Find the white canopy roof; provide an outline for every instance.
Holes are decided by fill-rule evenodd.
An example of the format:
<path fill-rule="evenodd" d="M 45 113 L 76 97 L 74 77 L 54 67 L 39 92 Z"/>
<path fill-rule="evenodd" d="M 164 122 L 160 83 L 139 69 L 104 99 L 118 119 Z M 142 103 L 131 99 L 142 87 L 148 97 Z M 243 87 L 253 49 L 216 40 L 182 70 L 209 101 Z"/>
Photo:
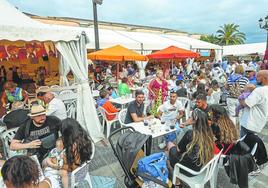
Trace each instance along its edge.
<path fill-rule="evenodd" d="M 185 36 L 173 35 L 169 35 L 166 34 L 162 35 L 162 36 L 176 41 L 180 43 L 186 44 L 190 46 L 190 49 L 222 49 L 222 47 L 218 45 L 213 44 L 208 42 L 203 41 L 189 37 Z"/>
<path fill-rule="evenodd" d="M 257 53 L 263 55 L 265 52 L 266 46 L 266 42 L 262 42 L 264 43 L 253 43 L 249 44 L 235 45 L 223 46 L 223 56 L 230 55 L 247 55 Z"/>
<path fill-rule="evenodd" d="M 159 50 L 163 49 L 172 45 L 182 48 L 186 49 L 190 49 L 190 45 L 181 43 L 174 40 L 163 37 L 161 35 L 153 33 L 137 32 L 118 31 L 115 31 L 133 40 L 143 44 L 143 50 Z M 140 48 L 138 49 L 133 49 L 135 50 L 139 50 Z"/>
<path fill-rule="evenodd" d="M 53 25 L 44 24 L 34 20 L 30 18 L 21 12 L 19 11 L 5 0 L 0 0 L 0 40 L 4 40 L 15 41 L 19 40 L 28 41 L 36 40 L 41 41 L 65 41 L 78 40 L 80 35 L 81 35 L 81 31 L 77 30 L 63 30 L 57 26 Z"/>

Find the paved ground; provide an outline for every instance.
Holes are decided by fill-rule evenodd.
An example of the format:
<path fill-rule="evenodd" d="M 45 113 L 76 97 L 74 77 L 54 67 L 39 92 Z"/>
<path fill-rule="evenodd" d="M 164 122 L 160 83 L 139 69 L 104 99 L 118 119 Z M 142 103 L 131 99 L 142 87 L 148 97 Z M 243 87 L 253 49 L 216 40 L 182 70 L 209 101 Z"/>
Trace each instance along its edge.
<path fill-rule="evenodd" d="M 97 143 L 96 146 L 96 153 L 94 158 L 90 166 L 90 174 L 100 176 L 105 176 L 116 177 L 117 182 L 115 186 L 117 188 L 125 188 L 125 186 L 123 182 L 124 178 L 124 173 L 119 163 L 114 155 L 110 145 L 106 146 L 105 146 L 101 143 Z M 249 187 L 252 188 L 264 188 L 268 187 L 268 165 L 266 164 L 263 168 L 262 166 L 261 174 L 257 176 L 253 177 L 249 177 Z M 229 179 L 224 170 L 220 169 L 218 176 L 218 179 L 217 188 L 236 188 L 239 187 L 230 183 L 229 184 Z M 264 140 L 266 148 L 268 149 L 268 125 L 266 125 L 266 126 L 260 135 L 260 137 Z M 210 187 L 207 183 L 206 188 Z"/>

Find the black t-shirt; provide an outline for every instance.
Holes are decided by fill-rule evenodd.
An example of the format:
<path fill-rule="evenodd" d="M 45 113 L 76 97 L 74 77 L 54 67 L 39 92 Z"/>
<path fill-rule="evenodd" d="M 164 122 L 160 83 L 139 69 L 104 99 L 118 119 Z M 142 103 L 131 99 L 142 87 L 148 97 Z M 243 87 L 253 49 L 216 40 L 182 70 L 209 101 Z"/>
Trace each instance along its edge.
<path fill-rule="evenodd" d="M 60 128 L 61 124 L 61 120 L 54 116 L 48 116 L 47 115 L 46 120 L 42 126 L 40 127 L 36 127 L 31 119 L 26 122 L 22 125 L 19 128 L 14 137 L 14 139 L 19 140 L 21 140 L 26 143 L 34 140 L 39 139 L 42 141 L 42 146 L 39 148 L 33 151 L 31 148 L 29 151 L 30 153 L 37 154 L 39 159 L 42 160 L 47 153 L 52 149 L 55 147 L 56 140 L 58 137 L 58 132 Z M 49 140 L 43 141 L 42 139 L 46 138 L 50 135 Z M 48 141 L 52 142 L 52 144 L 47 144 Z M 54 137 L 52 136 L 54 133 Z"/>
<path fill-rule="evenodd" d="M 144 105 L 143 103 L 140 105 L 137 104 L 136 101 L 134 101 L 130 103 L 128 107 L 127 112 L 125 119 L 125 122 L 126 124 L 134 122 L 131 116 L 131 113 L 136 113 L 138 117 L 142 117 L 144 110 Z"/>
<path fill-rule="evenodd" d="M 178 97 L 187 97 L 187 92 L 186 88 L 181 88 L 176 91 Z"/>

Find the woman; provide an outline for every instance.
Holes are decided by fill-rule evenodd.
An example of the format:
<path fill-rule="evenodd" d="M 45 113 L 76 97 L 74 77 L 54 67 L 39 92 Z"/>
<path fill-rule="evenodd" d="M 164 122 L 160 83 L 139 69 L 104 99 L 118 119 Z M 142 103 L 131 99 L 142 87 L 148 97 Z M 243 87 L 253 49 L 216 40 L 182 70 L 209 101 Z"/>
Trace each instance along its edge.
<path fill-rule="evenodd" d="M 15 101 L 24 101 L 22 102 L 26 103 L 28 99 L 27 93 L 21 88 L 17 87 L 17 84 L 16 84 L 12 82 L 7 82 L 4 86 L 5 91 L 3 93 L 1 98 L 2 106 L 5 108 L 8 103 L 10 103 L 10 109 L 12 104 Z"/>
<path fill-rule="evenodd" d="M 60 169 L 60 174 L 62 178 L 63 186 L 64 188 L 68 188 L 70 183 L 69 180 L 70 173 L 83 164 L 91 159 L 92 151 L 92 146 L 90 138 L 88 134 L 81 126 L 76 120 L 69 118 L 66 119 L 62 121 L 62 126 L 61 130 L 63 143 L 65 150 L 65 155 L 63 156 L 64 164 L 61 170 Z"/>
<path fill-rule="evenodd" d="M 150 81 L 148 88 L 149 92 L 149 99 L 152 107 L 151 112 L 152 115 L 157 116 L 157 110 L 160 105 L 165 101 L 167 96 L 168 96 L 168 82 L 164 79 L 162 70 L 158 70 L 156 73 L 156 78 Z"/>
<path fill-rule="evenodd" d="M 127 86 L 128 79 L 127 78 L 123 78 L 121 83 L 120 83 L 118 87 L 119 95 L 121 96 L 125 96 L 126 94 L 130 94 L 131 92 L 128 85 Z"/>
<path fill-rule="evenodd" d="M 2 173 L 3 180 L 7 188 L 48 188 L 52 187 L 49 180 L 47 179 L 42 180 L 44 181 L 39 182 L 39 169 L 37 164 L 34 160 L 27 156 L 14 156 L 6 161 L 3 166 L 1 170 L 1 175 Z"/>
<path fill-rule="evenodd" d="M 216 144 L 219 149 L 222 149 L 223 147 L 223 153 L 229 154 L 227 153 L 231 152 L 229 150 L 230 148 L 228 149 L 229 145 L 235 143 L 238 139 L 238 133 L 236 128 L 234 124 L 230 118 L 229 117 L 226 109 L 223 107 L 217 104 L 212 104 L 214 105 L 210 105 L 210 108 L 212 116 L 212 125 L 211 127 L 216 138 Z"/>
<path fill-rule="evenodd" d="M 195 171 L 198 171 L 211 160 L 214 156 L 214 154 L 220 152 L 217 148 L 214 143 L 214 137 L 211 129 L 208 124 L 208 120 L 206 114 L 202 111 L 196 108 L 193 112 L 193 119 L 195 122 L 193 125 L 193 130 L 188 130 L 179 143 L 177 148 L 174 143 L 168 142 L 168 146 L 170 165 L 173 169 L 176 163 L 180 163 L 185 166 Z M 184 171 L 182 172 L 188 176 L 192 176 L 192 175 Z"/>
<path fill-rule="evenodd" d="M 196 98 L 199 94 L 203 94 L 207 95 L 206 88 L 205 84 L 201 83 L 200 83 L 197 85 L 196 92 L 193 93 L 192 98 L 195 99 L 196 99 Z"/>

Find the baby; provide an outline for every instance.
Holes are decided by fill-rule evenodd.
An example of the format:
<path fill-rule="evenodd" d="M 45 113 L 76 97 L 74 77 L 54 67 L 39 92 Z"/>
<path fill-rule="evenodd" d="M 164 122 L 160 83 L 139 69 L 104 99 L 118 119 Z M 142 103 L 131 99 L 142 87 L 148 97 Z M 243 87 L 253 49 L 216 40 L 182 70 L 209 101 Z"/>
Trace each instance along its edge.
<path fill-rule="evenodd" d="M 238 98 L 239 101 L 244 100 L 249 96 L 256 87 L 254 84 L 248 84 L 244 87 L 244 91 Z M 240 110 L 244 108 L 243 106 L 239 104 L 236 108 L 236 116 L 238 116 L 240 111 Z"/>
<path fill-rule="evenodd" d="M 50 182 L 51 180 L 52 185 L 60 185 L 61 179 L 59 172 L 60 169 L 62 168 L 64 161 L 62 157 L 62 152 L 63 154 L 65 150 L 64 149 L 63 142 L 61 138 L 58 138 L 56 142 L 56 148 L 52 149 L 48 155 L 49 156 L 45 159 L 44 160 L 42 164 L 44 169 L 44 173 L 45 177 L 49 178 Z"/>

